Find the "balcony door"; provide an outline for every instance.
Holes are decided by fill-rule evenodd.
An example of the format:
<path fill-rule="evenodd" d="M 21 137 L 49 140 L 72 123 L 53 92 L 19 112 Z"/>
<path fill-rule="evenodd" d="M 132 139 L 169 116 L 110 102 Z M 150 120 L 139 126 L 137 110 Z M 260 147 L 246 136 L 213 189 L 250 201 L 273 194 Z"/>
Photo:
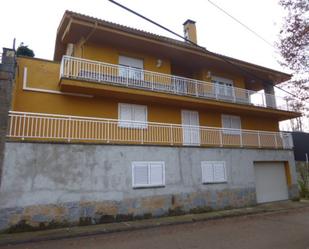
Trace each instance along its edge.
<path fill-rule="evenodd" d="M 213 76 L 212 79 L 212 83 L 214 83 L 214 93 L 218 98 L 222 99 L 233 100 L 234 96 L 234 94 L 233 81 L 229 79 L 215 76 Z"/>
<path fill-rule="evenodd" d="M 143 71 L 143 60 L 135 58 L 124 56 L 119 56 L 119 69 L 118 73 L 120 78 L 124 81 L 139 82 L 143 80 L 144 78 Z"/>
<path fill-rule="evenodd" d="M 197 111 L 182 110 L 182 118 L 183 138 L 183 144 L 186 145 L 200 145 L 200 140 L 199 121 L 199 115 Z"/>

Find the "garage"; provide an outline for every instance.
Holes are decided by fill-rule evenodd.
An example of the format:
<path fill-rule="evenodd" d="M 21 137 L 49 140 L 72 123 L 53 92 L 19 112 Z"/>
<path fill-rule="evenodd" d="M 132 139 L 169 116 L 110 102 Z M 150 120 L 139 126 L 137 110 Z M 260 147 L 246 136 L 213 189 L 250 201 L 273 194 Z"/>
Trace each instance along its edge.
<path fill-rule="evenodd" d="M 270 202 L 284 200 L 288 199 L 288 191 L 287 180 L 284 162 L 255 162 L 254 164 L 255 178 L 257 202 L 260 203 Z"/>

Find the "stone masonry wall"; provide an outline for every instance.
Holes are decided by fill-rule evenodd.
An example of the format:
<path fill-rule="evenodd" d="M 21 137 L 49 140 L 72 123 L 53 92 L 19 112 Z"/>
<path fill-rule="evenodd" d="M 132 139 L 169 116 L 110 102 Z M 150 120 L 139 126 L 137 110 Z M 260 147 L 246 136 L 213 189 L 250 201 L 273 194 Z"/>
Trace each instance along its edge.
<path fill-rule="evenodd" d="M 0 61 L 0 188 L 1 186 L 2 173 L 2 169 L 4 154 L 4 149 L 7 131 L 8 123 L 8 112 L 10 109 L 12 97 L 12 86 L 14 77 L 15 63 L 15 50 L 7 49 L 3 48 L 2 63 Z"/>

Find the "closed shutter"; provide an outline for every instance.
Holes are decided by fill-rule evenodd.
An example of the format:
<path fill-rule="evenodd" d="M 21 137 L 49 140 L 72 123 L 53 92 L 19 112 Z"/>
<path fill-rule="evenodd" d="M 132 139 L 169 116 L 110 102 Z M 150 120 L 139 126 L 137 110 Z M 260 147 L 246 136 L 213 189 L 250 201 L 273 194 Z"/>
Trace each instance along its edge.
<path fill-rule="evenodd" d="M 143 60 L 138 59 L 124 56 L 119 56 L 119 65 L 121 65 L 122 66 L 119 71 L 119 76 L 123 77 L 127 77 L 131 79 L 142 80 L 143 78 L 143 72 L 140 70 L 143 70 Z"/>
<path fill-rule="evenodd" d="M 202 162 L 202 182 L 205 183 L 209 183 L 213 182 L 213 167 L 212 163 L 208 162 Z"/>
<path fill-rule="evenodd" d="M 130 57 L 124 56 L 119 56 L 119 64 L 122 65 L 135 68 L 142 69 L 143 69 L 143 60 L 138 59 Z"/>
<path fill-rule="evenodd" d="M 205 183 L 219 183 L 226 182 L 227 180 L 226 169 L 225 162 L 217 161 L 205 161 L 201 163 L 202 169 L 202 182 Z"/>
<path fill-rule="evenodd" d="M 147 128 L 147 106 L 131 104 L 127 104 L 121 103 L 119 105 L 119 127 L 136 128 Z M 129 122 L 131 121 L 137 121 L 142 123 L 133 122 Z"/>
<path fill-rule="evenodd" d="M 135 163 L 133 166 L 133 186 L 141 186 L 148 185 L 149 183 L 149 177 L 148 179 L 149 171 L 148 173 L 149 168 L 147 163 L 139 162 L 140 163 Z"/>
<path fill-rule="evenodd" d="M 150 164 L 150 184 L 153 185 L 164 185 L 165 180 L 164 177 L 164 164 L 161 162 L 153 162 L 151 163 Z"/>
<path fill-rule="evenodd" d="M 223 133 L 227 134 L 231 134 L 238 135 L 240 134 L 241 126 L 241 121 L 239 116 L 229 115 L 222 115 L 222 127 L 226 129 L 223 130 Z"/>
<path fill-rule="evenodd" d="M 140 128 L 146 128 L 147 126 L 147 108 L 146 106 L 138 105 L 134 105 L 133 108 L 133 119 L 134 121 L 143 122 L 141 123 L 135 123 L 135 127 Z"/>
<path fill-rule="evenodd" d="M 144 161 L 146 162 L 133 162 L 132 165 L 132 183 L 133 187 L 147 187 L 164 186 L 165 184 L 165 166 L 164 162 L 150 162 Z"/>
<path fill-rule="evenodd" d="M 222 115 L 222 127 L 225 128 L 232 128 L 231 125 L 231 121 L 230 116 L 226 115 Z"/>
<path fill-rule="evenodd" d="M 119 126 L 124 127 L 131 127 L 132 123 L 127 121 L 132 121 L 132 106 L 129 104 L 121 104 L 123 103 L 119 104 L 119 120 L 120 118 Z"/>
<path fill-rule="evenodd" d="M 213 168 L 214 182 L 225 182 L 226 180 L 226 173 L 225 166 L 224 162 L 214 162 L 213 164 Z"/>
<path fill-rule="evenodd" d="M 236 129 L 241 129 L 241 124 L 240 117 L 238 116 L 231 116 L 231 128 Z"/>

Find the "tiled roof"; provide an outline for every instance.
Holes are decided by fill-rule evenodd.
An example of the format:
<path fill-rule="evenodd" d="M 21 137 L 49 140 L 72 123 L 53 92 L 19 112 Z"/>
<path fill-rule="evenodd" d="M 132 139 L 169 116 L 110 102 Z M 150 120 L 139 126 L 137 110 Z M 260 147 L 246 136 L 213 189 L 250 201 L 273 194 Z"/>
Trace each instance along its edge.
<path fill-rule="evenodd" d="M 148 38 L 154 39 L 160 41 L 166 42 L 198 50 L 203 51 L 205 52 L 206 48 L 199 46 L 194 45 L 187 42 L 159 35 L 146 31 L 134 28 L 119 24 L 104 20 L 94 17 L 87 15 L 82 14 L 67 10 L 65 13 L 73 17 L 79 18 L 85 20 L 91 21 L 92 22 L 96 22 L 110 28 L 117 29 L 123 31 L 132 33 L 141 36 Z"/>
<path fill-rule="evenodd" d="M 210 56 L 212 56 L 228 61 L 232 64 L 235 62 L 239 64 L 256 67 L 256 68 L 261 70 L 265 70 L 269 72 L 278 73 L 288 78 L 292 76 L 292 75 L 272 69 L 268 68 L 248 62 L 237 59 L 223 55 L 218 53 L 212 52 L 201 46 L 199 46 L 183 41 L 159 35 L 142 30 L 115 23 L 104 20 L 91 16 L 78 13 L 72 11 L 66 10 L 65 15 L 67 15 L 90 22 L 97 23 L 110 28 L 126 32 L 147 38 L 155 40 L 190 49 L 204 53 Z"/>

